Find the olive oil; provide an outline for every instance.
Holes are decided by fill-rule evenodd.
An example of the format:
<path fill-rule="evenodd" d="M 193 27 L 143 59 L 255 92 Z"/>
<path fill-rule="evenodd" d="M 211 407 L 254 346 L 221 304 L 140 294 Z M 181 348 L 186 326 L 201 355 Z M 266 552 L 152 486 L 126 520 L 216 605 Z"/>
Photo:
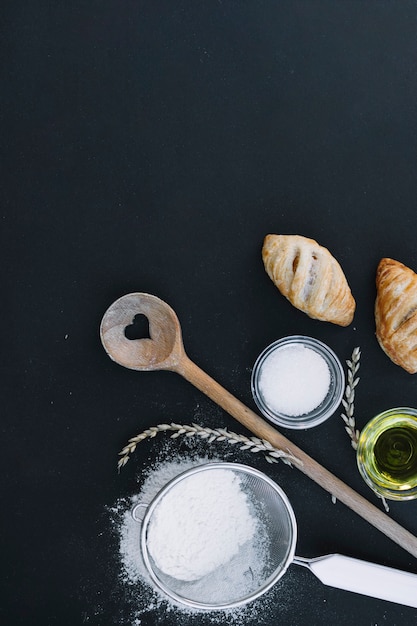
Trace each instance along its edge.
<path fill-rule="evenodd" d="M 384 412 L 371 419 L 360 434 L 357 451 L 357 462 L 360 473 L 367 484 L 377 493 L 386 498 L 396 500 L 405 500 L 417 498 L 417 410 L 409 408 L 402 407 Z"/>
<path fill-rule="evenodd" d="M 374 449 L 375 463 L 377 469 L 385 479 L 400 487 L 410 483 L 414 483 L 417 479 L 417 429 L 404 424 L 402 427 L 396 427 L 389 428 L 381 433 L 375 443 Z"/>

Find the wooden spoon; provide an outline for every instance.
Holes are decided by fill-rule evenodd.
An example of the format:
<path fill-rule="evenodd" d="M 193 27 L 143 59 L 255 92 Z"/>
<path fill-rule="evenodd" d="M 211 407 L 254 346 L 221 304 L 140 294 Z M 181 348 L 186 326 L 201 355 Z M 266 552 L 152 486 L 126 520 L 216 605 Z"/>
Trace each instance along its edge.
<path fill-rule="evenodd" d="M 100 330 L 101 338 L 104 347 L 111 359 L 125 367 L 139 371 L 170 370 L 178 373 L 204 393 L 258 437 L 271 443 L 274 447 L 291 453 L 296 459 L 294 466 L 415 557 L 417 557 L 417 538 L 331 473 L 280 433 L 271 425 L 247 407 L 191 361 L 185 353 L 180 325 L 176 314 L 168 304 L 153 295 L 142 293 L 133 293 L 121 297 L 110 306 L 103 317 Z M 125 334 L 126 329 L 138 314 L 145 315 L 149 322 L 149 337 L 135 340 L 128 339 Z"/>

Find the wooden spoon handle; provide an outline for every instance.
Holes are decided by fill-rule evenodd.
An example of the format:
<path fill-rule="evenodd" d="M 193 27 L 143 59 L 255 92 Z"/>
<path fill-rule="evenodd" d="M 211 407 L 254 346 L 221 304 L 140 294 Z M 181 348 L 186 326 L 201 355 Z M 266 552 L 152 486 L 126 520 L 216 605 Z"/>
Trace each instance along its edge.
<path fill-rule="evenodd" d="M 415 557 L 417 557 L 417 538 L 335 476 L 280 433 L 271 425 L 236 398 L 201 369 L 184 354 L 175 370 L 258 437 L 267 441 L 274 447 L 291 453 L 301 463 L 293 463 L 297 468 L 371 524 Z"/>

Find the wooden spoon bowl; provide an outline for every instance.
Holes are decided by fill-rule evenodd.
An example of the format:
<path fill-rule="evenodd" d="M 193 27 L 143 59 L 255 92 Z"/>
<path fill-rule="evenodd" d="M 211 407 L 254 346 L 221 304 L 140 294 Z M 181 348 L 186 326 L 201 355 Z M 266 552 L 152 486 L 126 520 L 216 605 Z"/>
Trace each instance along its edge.
<path fill-rule="evenodd" d="M 183 350 L 180 325 L 176 314 L 168 304 L 153 295 L 145 293 L 132 293 L 120 298 L 112 304 L 106 312 L 101 322 L 100 333 L 103 345 L 110 358 L 124 367 L 141 371 L 149 371 L 163 369 L 174 369 L 182 356 Z M 138 314 L 144 315 L 149 321 L 149 337 L 133 340 L 126 338 L 126 328 L 130 326 Z"/>

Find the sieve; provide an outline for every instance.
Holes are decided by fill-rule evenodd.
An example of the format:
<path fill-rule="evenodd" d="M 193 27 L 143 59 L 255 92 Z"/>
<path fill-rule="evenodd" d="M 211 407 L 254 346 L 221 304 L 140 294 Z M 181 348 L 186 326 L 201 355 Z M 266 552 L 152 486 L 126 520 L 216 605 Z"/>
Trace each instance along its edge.
<path fill-rule="evenodd" d="M 297 536 L 297 524 L 295 514 L 288 498 L 280 486 L 265 474 L 249 466 L 235 463 L 211 462 L 188 469 L 169 481 L 159 492 L 150 504 L 138 503 L 132 509 L 133 518 L 141 524 L 140 544 L 142 557 L 149 577 L 159 590 L 178 603 L 199 610 L 223 610 L 241 606 L 258 598 L 269 590 L 286 572 L 290 564 L 296 564 L 307 568 L 325 585 L 417 608 L 417 575 L 338 554 L 332 554 L 311 559 L 295 555 Z M 256 521 L 256 536 L 239 548 L 239 552 L 225 565 L 195 581 L 183 581 L 168 575 L 159 569 L 148 550 L 148 532 L 157 508 L 165 496 L 196 473 L 213 471 L 219 469 L 230 471 L 238 478 L 240 488 L 246 496 L 249 508 Z"/>

